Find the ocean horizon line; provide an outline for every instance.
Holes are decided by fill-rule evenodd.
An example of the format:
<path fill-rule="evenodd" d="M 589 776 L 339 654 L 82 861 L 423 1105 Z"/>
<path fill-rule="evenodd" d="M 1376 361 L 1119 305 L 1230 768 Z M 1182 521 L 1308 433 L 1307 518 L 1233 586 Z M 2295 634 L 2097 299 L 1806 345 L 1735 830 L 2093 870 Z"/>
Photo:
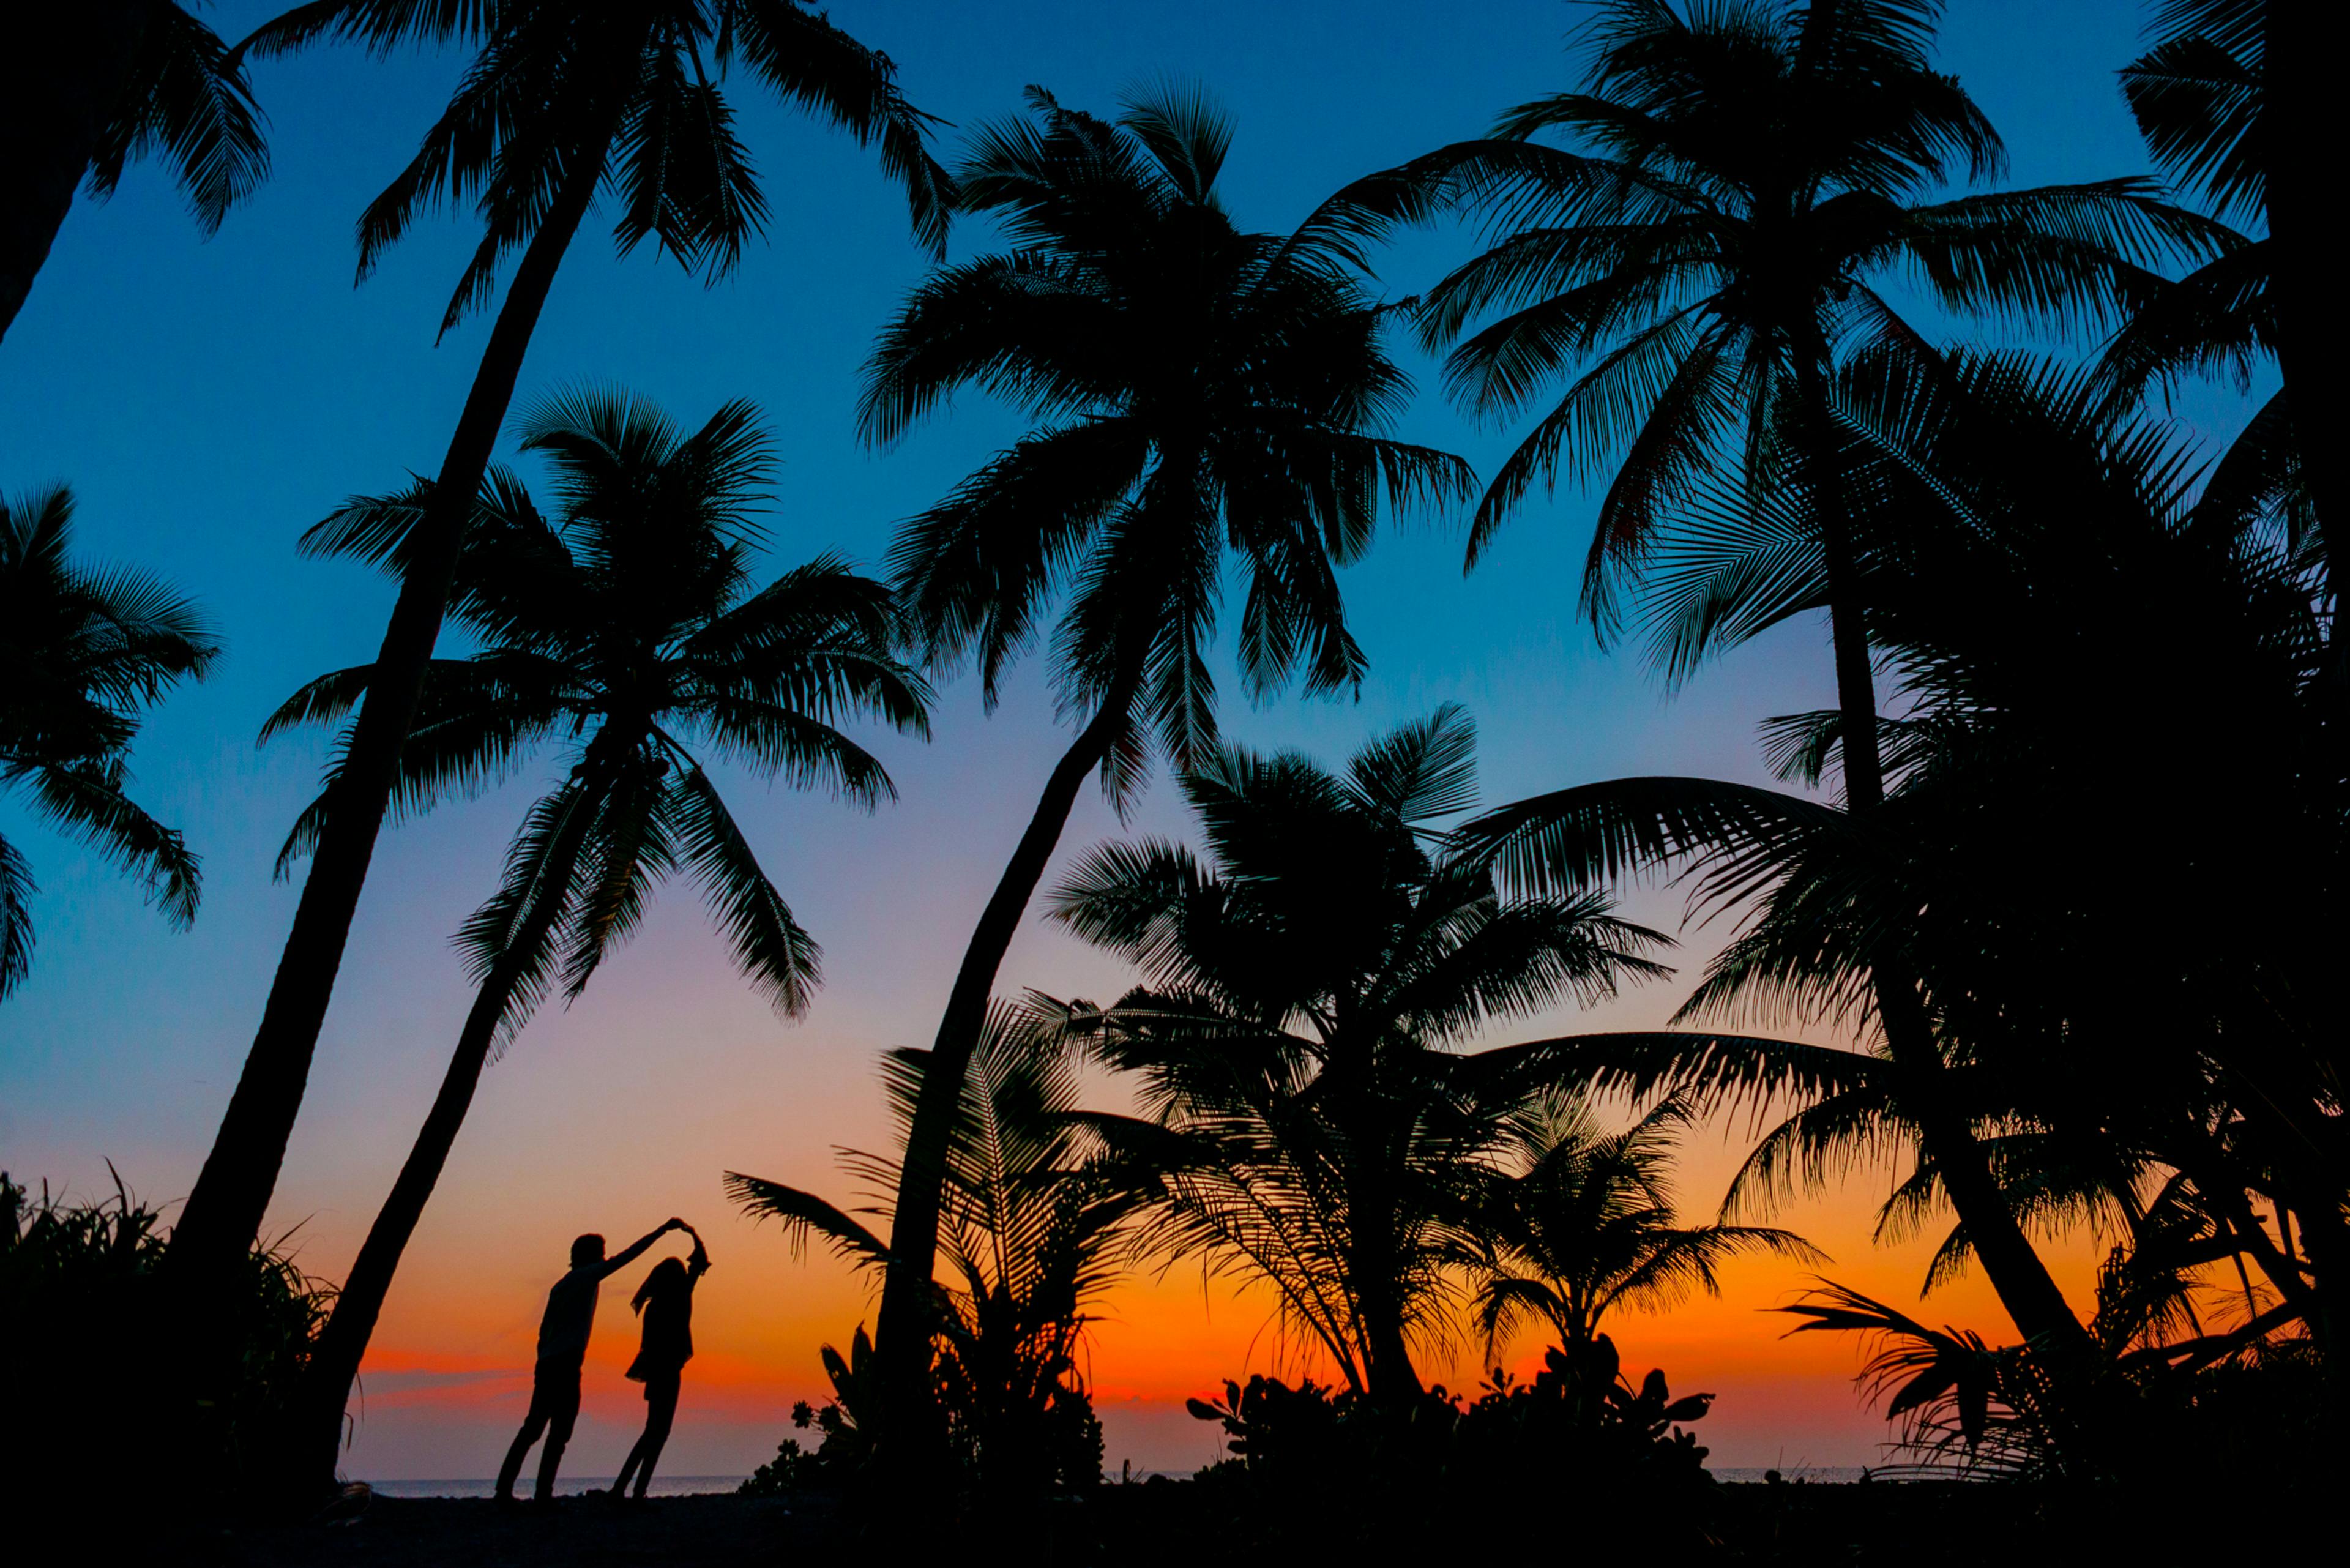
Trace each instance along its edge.
<path fill-rule="evenodd" d="M 1786 1464 L 1775 1467 L 1746 1466 L 1708 1467 L 1715 1480 L 1729 1484 L 1763 1484 L 1773 1472 L 1785 1483 L 1853 1484 L 1873 1470 L 1881 1472 L 1884 1467 Z M 494 1492 L 494 1478 L 415 1478 L 379 1479 L 356 1477 L 380 1496 L 397 1499 L 487 1499 Z M 729 1494 L 736 1490 L 747 1477 L 737 1475 L 657 1476 L 647 1490 L 650 1498 Z M 555 1490 L 559 1497 L 577 1497 L 608 1489 L 609 1480 L 598 1475 L 559 1478 Z M 1129 1473 L 1137 1484 L 1156 1477 L 1187 1480 L 1197 1470 L 1137 1469 Z M 1105 1476 L 1109 1484 L 1118 1484 L 1113 1477 Z M 527 1490 L 527 1477 L 519 1490 Z"/>

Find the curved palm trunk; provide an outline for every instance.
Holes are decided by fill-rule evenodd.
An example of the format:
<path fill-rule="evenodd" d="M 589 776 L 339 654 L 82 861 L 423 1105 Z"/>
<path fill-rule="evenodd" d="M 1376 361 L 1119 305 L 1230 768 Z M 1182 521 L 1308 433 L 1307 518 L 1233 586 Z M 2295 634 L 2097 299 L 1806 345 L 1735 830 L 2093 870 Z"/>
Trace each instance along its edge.
<path fill-rule="evenodd" d="M 88 170 L 101 132 L 118 108 L 138 47 L 160 0 L 93 0 L 74 5 L 32 5 L 10 24 L 10 44 L 0 58 L 0 341 L 21 309 Z"/>
<path fill-rule="evenodd" d="M 234 1265 L 260 1230 L 306 1088 L 307 1075 L 445 607 L 466 524 L 514 391 L 531 337 L 565 252 L 593 201 L 608 137 L 573 168 L 517 267 L 413 541 L 413 553 L 373 669 L 372 678 L 255 1040 L 209 1155 L 173 1233 L 164 1267 L 174 1280 L 200 1294 Z"/>
<path fill-rule="evenodd" d="M 1872 982 L 1889 1056 L 1908 1086 L 1904 1106 L 1918 1127 L 1922 1150 L 1940 1173 L 1943 1187 L 2003 1305 L 2022 1334 L 2069 1350 L 2087 1347 L 2088 1335 L 2022 1231 L 1965 1116 L 1950 1105 L 1937 1080 L 1942 1066 L 1922 1001 L 1912 984 L 1878 970 Z M 1857 817 L 1877 810 L 1884 802 L 1884 780 L 1866 627 L 1858 608 L 1857 565 L 1835 485 L 1834 463 L 1823 462 L 1816 479 L 1839 709 L 1846 809 Z M 1796 372 L 1815 454 L 1834 451 L 1825 341 L 1814 336 L 1809 344 L 1798 339 Z"/>
<path fill-rule="evenodd" d="M 1045 869 L 1086 777 L 1104 760 L 1125 724 L 1139 678 L 1123 677 L 1051 773 L 1032 816 L 973 931 L 941 1016 L 909 1132 L 897 1193 L 875 1346 L 881 1376 L 885 1441 L 895 1440 L 902 1456 L 920 1464 L 932 1414 L 928 1380 L 932 1284 L 947 1151 L 971 1057 L 981 1037 L 995 977 L 1034 891 Z"/>
<path fill-rule="evenodd" d="M 346 1407 L 398 1265 L 442 1174 L 525 965 L 543 948 L 557 918 L 594 816 L 598 789 L 584 778 L 577 802 L 547 856 L 536 904 L 476 993 L 440 1090 L 390 1194 L 382 1205 L 336 1300 L 332 1314 L 312 1350 L 298 1406 L 287 1480 L 298 1490 L 324 1490 L 333 1482 Z"/>

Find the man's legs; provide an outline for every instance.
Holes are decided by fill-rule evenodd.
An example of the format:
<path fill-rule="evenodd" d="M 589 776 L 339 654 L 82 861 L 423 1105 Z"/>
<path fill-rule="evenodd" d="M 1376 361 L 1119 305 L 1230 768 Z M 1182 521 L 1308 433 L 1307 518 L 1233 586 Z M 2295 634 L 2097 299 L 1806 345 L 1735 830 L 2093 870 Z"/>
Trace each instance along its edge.
<path fill-rule="evenodd" d="M 551 1501 L 563 1453 L 574 1428 L 581 1397 L 578 1368 L 572 1368 L 557 1386 L 549 1389 L 546 1410 L 548 1429 L 538 1469 L 535 1496 L 541 1502 Z"/>
<path fill-rule="evenodd" d="M 495 1484 L 495 1498 L 502 1501 L 512 1501 L 514 1486 L 528 1450 L 546 1428 L 549 1419 L 539 1385 L 535 1381 L 531 1404 L 525 1419 L 502 1463 Z"/>

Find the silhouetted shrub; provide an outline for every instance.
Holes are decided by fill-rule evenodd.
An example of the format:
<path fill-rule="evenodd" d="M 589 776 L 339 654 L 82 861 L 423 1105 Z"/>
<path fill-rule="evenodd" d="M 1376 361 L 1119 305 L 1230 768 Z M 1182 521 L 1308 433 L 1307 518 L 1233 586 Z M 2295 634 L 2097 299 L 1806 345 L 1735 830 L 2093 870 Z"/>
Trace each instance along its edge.
<path fill-rule="evenodd" d="M 1621 1375 L 1618 1353 L 1607 1334 L 1565 1349 L 1546 1350 L 1544 1366 L 1531 1382 L 1517 1382 L 1498 1369 L 1485 1394 L 1464 1410 L 1456 1433 L 1454 1461 L 1504 1490 L 1553 1484 L 1560 1471 L 1599 1479 L 1613 1490 L 1647 1496 L 1706 1487 L 1711 1481 L 1702 1465 L 1708 1451 L 1682 1427 L 1707 1415 L 1713 1397 L 1708 1393 L 1672 1398 L 1662 1370 L 1651 1369 L 1637 1389 Z"/>
<path fill-rule="evenodd" d="M 120 1453 L 127 1437 L 151 1446 L 159 1431 L 172 1433 L 169 1455 L 148 1454 L 161 1469 L 144 1484 L 149 1497 L 213 1505 L 235 1502 L 258 1478 L 259 1463 L 291 1407 L 309 1347 L 332 1303 L 333 1289 L 302 1272 L 281 1247 L 255 1249 L 234 1307 L 236 1375 L 226 1399 L 198 1407 L 180 1428 L 166 1405 L 172 1383 L 162 1357 L 183 1353 L 162 1318 L 156 1272 L 170 1241 L 154 1207 L 130 1196 L 119 1179 L 112 1198 L 72 1203 L 44 1191 L 36 1200 L 0 1172 L 0 1407 L 6 1409 L 9 1474 L 44 1474 L 49 1488 L 111 1488 L 120 1480 L 92 1457 Z"/>
<path fill-rule="evenodd" d="M 784 1496 L 819 1483 L 819 1467 L 816 1453 L 804 1450 L 796 1438 L 784 1438 L 774 1459 L 759 1467 L 737 1487 L 738 1493 L 748 1496 L 769 1497 Z M 795 1406 L 795 1413 L 809 1407 L 804 1400 Z"/>
<path fill-rule="evenodd" d="M 1100 1424 L 1072 1368 L 1055 1363 L 1040 1378 L 1032 1366 L 1025 1376 L 983 1383 L 969 1376 L 977 1357 L 942 1360 L 938 1386 L 954 1483 L 992 1501 L 1085 1492 L 1100 1484 L 1104 1444 Z M 834 1396 L 817 1407 L 799 1400 L 791 1411 L 794 1428 L 819 1434 L 816 1448 L 805 1450 L 796 1438 L 784 1440 L 775 1458 L 738 1489 L 748 1494 L 771 1496 L 810 1488 L 840 1488 L 856 1482 L 873 1454 L 876 1379 L 871 1338 L 860 1324 L 846 1357 L 828 1345 L 821 1352 Z"/>
<path fill-rule="evenodd" d="M 1534 1380 L 1520 1383 L 1499 1370 L 1482 1396 L 1467 1402 L 1438 1386 L 1408 1401 L 1378 1404 L 1356 1392 L 1256 1376 L 1244 1386 L 1228 1380 L 1223 1401 L 1188 1400 L 1191 1415 L 1222 1424 L 1232 1457 L 1199 1474 L 1200 1508 L 1225 1515 L 1257 1540 L 1328 1539 L 1333 1527 L 1363 1546 L 1437 1542 L 1473 1519 L 1481 1534 L 1496 1541 L 1555 1542 L 1563 1527 L 1555 1509 L 1568 1509 L 1577 1540 L 1693 1542 L 1705 1538 L 1712 1484 L 1702 1465 L 1707 1452 L 1683 1427 L 1707 1414 L 1711 1395 L 1672 1398 L 1662 1372 L 1651 1371 L 1637 1388 L 1622 1376 L 1613 1343 L 1603 1335 L 1568 1350 L 1552 1349 Z"/>

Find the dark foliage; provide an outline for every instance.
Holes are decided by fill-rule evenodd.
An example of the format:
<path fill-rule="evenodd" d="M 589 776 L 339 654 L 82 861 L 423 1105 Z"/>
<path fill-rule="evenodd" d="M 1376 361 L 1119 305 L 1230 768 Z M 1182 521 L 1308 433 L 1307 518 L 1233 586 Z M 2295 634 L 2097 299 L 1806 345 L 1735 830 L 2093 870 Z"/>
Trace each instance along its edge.
<path fill-rule="evenodd" d="M 199 861 L 177 831 L 153 819 L 130 797 L 129 754 L 145 713 L 182 680 L 202 680 L 220 656 L 219 640 L 194 603 L 161 578 L 135 570 L 90 565 L 72 558 L 75 503 L 70 490 L 60 483 L 16 498 L 0 497 L 0 794 L 18 795 L 38 815 L 143 882 L 150 900 L 183 929 L 193 919 L 202 889 Z M 0 1000 L 26 977 L 35 941 L 31 900 L 36 889 L 29 858 L 0 835 Z"/>
<path fill-rule="evenodd" d="M 1230 1530 L 1259 1543 L 1316 1543 L 1365 1550 L 1439 1546 L 1472 1519 L 1489 1544 L 1540 1549 L 1570 1538 L 1581 1548 L 1697 1546 L 1708 1541 L 1714 1487 L 1702 1464 L 1707 1452 L 1685 1427 L 1708 1414 L 1711 1394 L 1672 1397 L 1663 1372 L 1651 1369 L 1637 1386 L 1622 1375 L 1614 1343 L 1604 1334 L 1565 1349 L 1552 1348 L 1534 1379 L 1521 1382 L 1501 1369 L 1473 1401 L 1434 1386 L 1408 1405 L 1375 1401 L 1355 1390 L 1253 1376 L 1245 1386 L 1227 1381 L 1222 1402 L 1188 1401 L 1192 1416 L 1222 1424 L 1232 1456 L 1198 1477 L 1199 1507 L 1228 1515 Z"/>
<path fill-rule="evenodd" d="M 1094 1485 L 1099 1479 L 1103 1443 L 1076 1358 L 1097 1298 L 1118 1276 L 1111 1246 L 1135 1199 L 1085 1177 L 1076 1158 L 1077 1079 L 1070 1054 L 1054 1034 L 1015 1011 L 999 1008 L 962 1083 L 961 1109 L 947 1152 L 941 1259 L 951 1281 L 933 1284 L 928 1388 L 943 1423 L 941 1488 L 997 1504 L 1026 1504 Z M 835 1396 L 820 1408 L 796 1407 L 794 1425 L 823 1434 L 814 1454 L 781 1453 L 766 1485 L 859 1484 L 892 1416 L 879 1389 L 872 1344 L 860 1325 L 847 1357 L 827 1345 L 822 1356 Z M 841 1166 L 871 1187 L 867 1204 L 847 1210 L 811 1192 L 732 1172 L 727 1189 L 749 1214 L 779 1220 L 795 1251 L 813 1237 L 861 1269 L 877 1272 L 888 1264 L 889 1248 L 864 1219 L 887 1221 L 893 1210 L 902 1167 L 889 1158 L 843 1149 Z M 885 1060 L 884 1086 L 900 1131 L 910 1126 L 932 1055 L 899 1050 Z"/>
<path fill-rule="evenodd" d="M 334 1287 L 302 1272 L 283 1240 L 251 1251 L 228 1319 L 235 1378 L 218 1403 L 190 1413 L 159 1409 L 163 1300 L 155 1275 L 170 1241 L 159 1210 L 118 1183 L 111 1198 L 75 1201 L 42 1190 L 37 1199 L 0 1173 L 0 1408 L 6 1410 L 5 1461 L 12 1475 L 42 1477 L 43 1508 L 56 1517 L 121 1488 L 123 1472 L 99 1457 L 121 1454 L 126 1434 L 155 1432 L 159 1420 L 172 1421 L 193 1440 L 141 1475 L 142 1509 L 104 1508 L 83 1515 L 98 1532 L 143 1529 L 148 1510 L 193 1502 L 208 1511 L 250 1506 L 313 1341 L 334 1299 Z"/>

